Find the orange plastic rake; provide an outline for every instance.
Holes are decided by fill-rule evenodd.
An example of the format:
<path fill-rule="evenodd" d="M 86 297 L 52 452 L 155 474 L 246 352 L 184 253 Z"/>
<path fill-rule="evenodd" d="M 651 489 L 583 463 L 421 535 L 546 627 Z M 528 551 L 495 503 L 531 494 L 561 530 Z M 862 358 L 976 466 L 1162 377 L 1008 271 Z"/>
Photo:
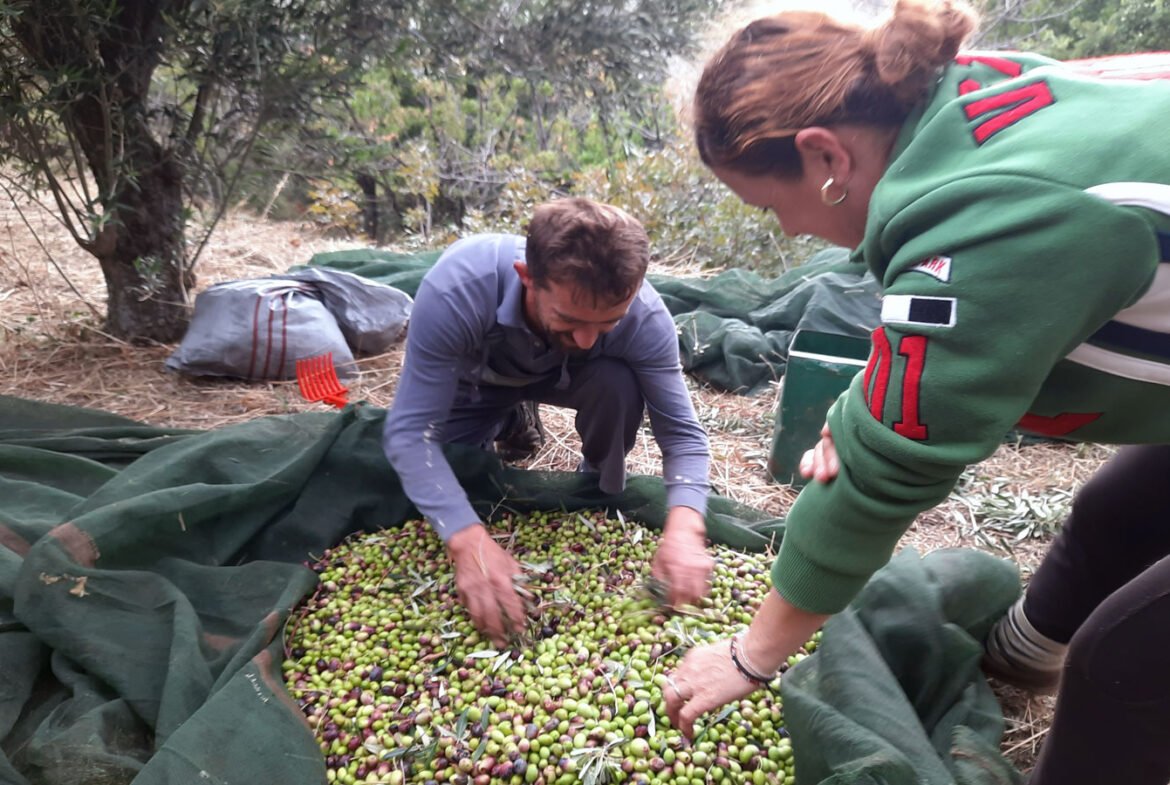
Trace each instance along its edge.
<path fill-rule="evenodd" d="M 315 402 L 321 401 L 342 409 L 348 402 L 348 388 L 342 385 L 336 373 L 331 353 L 296 360 L 296 374 L 302 396 L 309 401 Z"/>

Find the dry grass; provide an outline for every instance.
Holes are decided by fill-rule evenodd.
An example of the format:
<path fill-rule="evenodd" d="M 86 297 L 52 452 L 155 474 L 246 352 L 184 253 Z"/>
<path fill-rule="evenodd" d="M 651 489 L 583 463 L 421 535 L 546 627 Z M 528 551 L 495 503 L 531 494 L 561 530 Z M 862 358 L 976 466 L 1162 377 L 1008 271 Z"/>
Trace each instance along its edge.
<path fill-rule="evenodd" d="M 1055 696 L 1040 696 L 992 681 L 992 686 L 1003 710 L 1006 729 L 1001 751 L 1021 771 L 1028 772 L 1034 764 L 1051 722 L 1055 701 Z"/>
<path fill-rule="evenodd" d="M 49 402 L 99 408 L 155 425 L 209 429 L 268 415 L 320 409 L 324 406 L 302 400 L 293 382 L 245 383 L 228 380 L 195 380 L 171 374 L 162 365 L 174 346 L 131 347 L 101 333 L 99 316 L 104 312 L 104 282 L 98 268 L 44 212 L 32 206 L 22 215 L 11 205 L 0 210 L 0 393 Z M 1110 452 L 1106 449 L 1039 445 L 1007 446 L 969 472 L 968 481 L 946 503 L 919 518 L 902 542 L 923 552 L 945 547 L 979 547 L 1015 560 L 1025 578 L 1036 567 L 1048 541 L 1046 531 L 1016 541 L 1010 534 L 980 531 L 975 501 L 988 488 L 1037 497 L 1078 487 Z M 781 517 L 796 496 L 793 488 L 775 483 L 767 474 L 777 389 L 749 399 L 693 385 L 696 410 L 712 438 L 712 481 L 718 493 Z M 199 269 L 199 288 L 221 281 L 264 276 L 307 261 L 314 252 L 356 247 L 359 243 L 328 240 L 305 226 L 268 222 L 237 214 L 223 222 Z M 1003 748 L 1024 771 L 1030 766 L 1051 715 L 1051 699 L 1032 699 L 1006 688 L 998 689 L 1009 727 Z M 549 440 L 526 465 L 535 469 L 572 470 L 578 462 L 578 443 L 570 413 L 545 407 L 542 412 Z M 384 407 L 391 402 L 402 352 L 398 350 L 360 361 L 360 375 L 351 385 L 351 398 Z M 632 472 L 658 474 L 661 454 L 646 430 L 630 458 Z"/>

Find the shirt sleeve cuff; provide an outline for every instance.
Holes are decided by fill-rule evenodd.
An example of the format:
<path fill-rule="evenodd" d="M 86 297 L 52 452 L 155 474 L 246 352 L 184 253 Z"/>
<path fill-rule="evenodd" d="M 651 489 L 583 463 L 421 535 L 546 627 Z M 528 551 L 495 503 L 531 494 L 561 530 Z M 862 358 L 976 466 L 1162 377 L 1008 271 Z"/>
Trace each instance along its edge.
<path fill-rule="evenodd" d="M 424 512 L 424 516 L 444 543 L 448 542 L 450 538 L 459 532 L 470 527 L 481 523 L 479 517 L 469 503 L 464 500 L 462 504 L 452 504 L 441 509 Z"/>
<path fill-rule="evenodd" d="M 667 489 L 667 507 L 685 506 L 695 510 L 702 516 L 706 517 L 708 493 L 706 488 L 693 485 L 676 485 Z"/>
<path fill-rule="evenodd" d="M 842 574 L 826 569 L 812 561 L 797 547 L 786 541 L 782 541 L 780 550 L 772 566 L 771 575 L 774 588 L 785 599 L 796 607 L 808 612 L 831 615 L 843 610 L 862 589 L 869 578 Z"/>

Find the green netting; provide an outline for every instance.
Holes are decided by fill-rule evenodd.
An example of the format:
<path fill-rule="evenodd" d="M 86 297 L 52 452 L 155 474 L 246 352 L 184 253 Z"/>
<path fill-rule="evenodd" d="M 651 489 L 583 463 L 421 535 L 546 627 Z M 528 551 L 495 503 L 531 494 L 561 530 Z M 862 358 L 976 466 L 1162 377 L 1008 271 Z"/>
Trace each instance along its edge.
<path fill-rule="evenodd" d="M 970 549 L 943 549 L 922 557 L 907 548 L 878 572 L 847 610 L 829 620 L 816 653 L 795 667 L 782 681 L 785 715 L 793 736 L 799 782 L 841 785 L 856 783 L 895 785 L 982 785 L 1018 783 L 1023 779 L 999 753 L 998 744 L 1003 732 L 1003 715 L 979 668 L 981 640 L 1019 594 L 1018 574 L 1013 565 Z"/>
<path fill-rule="evenodd" d="M 266 418 L 205 433 L 155 429 L 100 413 L 0 398 L 0 782 L 17 784 L 323 782 L 324 764 L 309 727 L 281 685 L 282 625 L 317 579 L 300 561 L 356 530 L 391 527 L 416 514 L 382 455 L 379 438 L 384 411 L 359 404 L 345 410 Z M 900 557 L 876 577 L 858 602 L 828 626 L 820 650 L 785 677 L 784 696 L 802 782 L 998 783 L 1015 776 L 997 751 L 1002 717 L 977 668 L 977 639 L 1019 592 L 1013 567 L 980 552 Z M 502 510 L 605 508 L 653 527 L 662 525 L 665 494 L 660 479 L 637 476 L 620 496 L 602 496 L 582 474 L 511 470 L 481 452 L 451 447 L 447 456 L 483 516 Z M 784 522 L 716 496 L 708 520 L 713 540 L 738 547 L 762 549 L 782 535 Z"/>
<path fill-rule="evenodd" d="M 744 393 L 755 393 L 783 375 L 790 341 L 798 328 L 865 338 L 878 323 L 879 306 L 877 282 L 862 265 L 849 262 L 848 250 L 828 249 L 779 277 L 767 278 L 746 270 L 729 270 L 708 278 L 681 278 L 657 275 L 648 276 L 673 316 L 679 333 L 681 360 L 685 371 L 722 390 Z M 309 264 L 348 271 L 396 287 L 414 296 L 421 279 L 439 257 L 439 251 L 405 254 L 367 249 L 316 254 Z"/>

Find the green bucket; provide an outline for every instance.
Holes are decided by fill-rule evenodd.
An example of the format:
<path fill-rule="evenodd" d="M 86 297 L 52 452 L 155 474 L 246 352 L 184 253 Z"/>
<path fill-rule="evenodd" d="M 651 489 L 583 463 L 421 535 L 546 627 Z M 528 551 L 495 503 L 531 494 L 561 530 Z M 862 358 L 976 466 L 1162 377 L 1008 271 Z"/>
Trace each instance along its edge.
<path fill-rule="evenodd" d="M 799 472 L 799 464 L 802 454 L 817 443 L 829 408 L 866 364 L 870 347 L 869 339 L 805 330 L 796 333 L 791 342 L 777 410 L 772 448 L 768 466 L 769 472 L 777 482 L 799 486 L 806 484 Z"/>

